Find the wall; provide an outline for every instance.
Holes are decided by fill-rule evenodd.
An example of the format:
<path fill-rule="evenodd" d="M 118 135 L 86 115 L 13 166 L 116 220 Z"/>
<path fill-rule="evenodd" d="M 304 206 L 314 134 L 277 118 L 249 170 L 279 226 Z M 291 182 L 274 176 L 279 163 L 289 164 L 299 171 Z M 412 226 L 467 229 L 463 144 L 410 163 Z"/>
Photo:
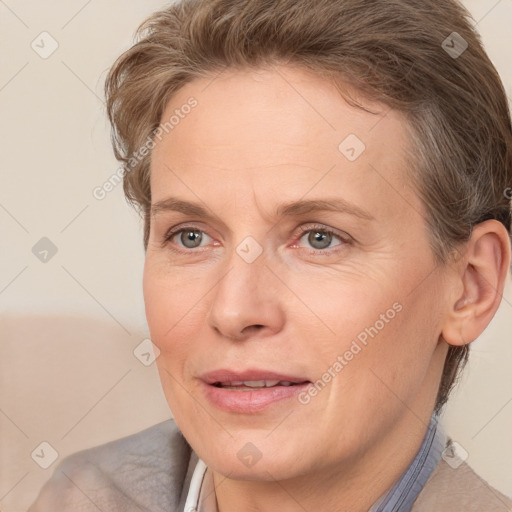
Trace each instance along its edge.
<path fill-rule="evenodd" d="M 102 105 L 102 81 L 109 65 L 130 43 L 134 28 L 147 15 L 167 2 L 154 0 L 112 1 L 54 0 L 47 2 L 8 0 L 0 1 L 0 94 L 2 154 L 0 200 L 1 259 L 0 272 L 0 435 L 0 507 L 6 512 L 24 511 L 54 467 L 44 470 L 30 456 L 45 440 L 57 450 L 60 458 L 75 451 L 135 432 L 170 417 L 154 366 L 145 367 L 132 352 L 147 335 L 141 289 L 143 255 L 140 224 L 135 213 L 126 206 L 120 185 L 101 200 L 94 199 L 92 190 L 103 183 L 119 167 L 111 154 L 108 129 Z M 445 415 L 449 434 L 468 452 L 468 462 L 502 492 L 512 497 L 512 376 L 511 367 L 512 289 L 509 283 L 501 308 L 489 328 L 475 344 L 463 387 L 454 397 Z M 478 23 L 487 50 L 500 71 L 508 92 L 512 92 L 511 42 L 512 3 L 508 1 L 467 0 L 467 4 Z M 47 55 L 57 43 L 58 47 L 47 59 Z"/>

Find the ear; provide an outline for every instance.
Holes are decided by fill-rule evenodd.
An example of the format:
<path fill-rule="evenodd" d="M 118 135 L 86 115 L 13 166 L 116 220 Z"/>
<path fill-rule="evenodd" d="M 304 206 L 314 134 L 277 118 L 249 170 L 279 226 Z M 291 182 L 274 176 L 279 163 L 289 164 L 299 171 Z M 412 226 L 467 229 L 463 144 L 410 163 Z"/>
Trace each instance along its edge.
<path fill-rule="evenodd" d="M 453 285 L 454 295 L 450 298 L 451 307 L 442 330 L 442 336 L 449 345 L 461 346 L 472 342 L 483 332 L 494 316 L 500 304 L 510 264 L 511 256 L 510 238 L 504 225 L 495 220 L 489 220 L 475 226 L 470 240 L 465 244 L 462 256 L 457 263 L 456 281 Z"/>

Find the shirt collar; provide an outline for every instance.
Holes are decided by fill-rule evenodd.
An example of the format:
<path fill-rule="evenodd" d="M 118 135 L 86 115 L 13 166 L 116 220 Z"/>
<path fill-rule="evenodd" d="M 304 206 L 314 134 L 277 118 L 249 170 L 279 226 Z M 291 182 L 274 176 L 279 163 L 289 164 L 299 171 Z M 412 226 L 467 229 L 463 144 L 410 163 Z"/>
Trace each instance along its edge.
<path fill-rule="evenodd" d="M 438 423 L 439 419 L 437 415 L 433 413 L 427 431 L 421 446 L 414 459 L 410 465 L 390 490 L 383 495 L 368 512 L 407 512 L 411 510 L 413 504 L 425 485 L 428 479 L 439 464 L 446 441 L 445 435 Z"/>
<path fill-rule="evenodd" d="M 389 491 L 388 491 L 370 508 L 369 512 L 408 512 L 429 478 L 439 463 L 446 441 L 446 436 L 438 424 L 438 417 L 435 413 L 431 419 L 425 436 L 420 448 L 411 464 Z M 205 463 L 199 459 L 194 470 L 183 512 L 218 512 L 212 473 L 208 469 Z"/>
<path fill-rule="evenodd" d="M 218 510 L 214 487 L 213 476 L 203 461 L 199 459 L 194 470 L 183 512 L 218 512 Z"/>

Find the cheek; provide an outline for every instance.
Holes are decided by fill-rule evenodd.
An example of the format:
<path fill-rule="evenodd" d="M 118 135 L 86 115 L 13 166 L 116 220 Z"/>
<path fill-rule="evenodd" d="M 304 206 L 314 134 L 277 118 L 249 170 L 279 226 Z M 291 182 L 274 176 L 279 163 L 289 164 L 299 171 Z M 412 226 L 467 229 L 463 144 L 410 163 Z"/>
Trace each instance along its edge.
<path fill-rule="evenodd" d="M 201 306 L 204 306 L 205 292 L 204 281 L 196 275 L 189 275 L 181 270 L 171 268 L 164 263 L 155 262 L 147 256 L 144 269 L 143 288 L 146 316 L 152 340 L 158 347 L 163 354 L 172 351 L 174 356 L 178 356 L 190 345 L 191 333 L 200 323 L 194 320 L 201 311 Z M 189 343 L 184 342 L 189 339 Z"/>
<path fill-rule="evenodd" d="M 350 349 L 352 341 L 357 340 L 363 348 L 373 338 L 379 337 L 399 319 L 402 306 L 398 301 L 399 297 L 394 287 L 386 281 L 377 281 L 364 276 L 354 275 L 342 278 L 338 275 L 331 278 L 314 279 L 310 276 L 302 276 L 290 287 L 294 290 L 302 290 L 299 295 L 300 301 L 295 304 L 290 304 L 287 310 L 287 317 L 296 316 L 291 322 L 299 325 L 305 341 L 312 340 L 315 351 L 336 356 Z"/>
<path fill-rule="evenodd" d="M 395 395 L 405 400 L 412 398 L 422 384 L 430 365 L 440 331 L 441 305 L 436 293 L 437 286 L 434 278 L 428 279 L 420 286 L 414 289 L 421 280 L 418 276 L 405 276 L 405 272 L 396 272 L 392 278 L 380 279 L 379 283 L 374 279 L 357 279 L 342 282 L 333 280 L 324 282 L 322 287 L 308 288 L 311 292 L 301 297 L 319 317 L 315 325 L 321 330 L 313 331 L 310 319 L 296 317 L 302 334 L 308 333 L 314 341 L 311 346 L 305 345 L 318 378 L 331 382 L 332 393 L 329 398 L 334 403 L 352 403 L 357 408 L 371 403 L 378 410 L 382 404 L 396 399 Z M 333 373 L 337 377 L 329 379 Z"/>
<path fill-rule="evenodd" d="M 363 415 L 368 414 L 368 422 L 379 412 L 386 416 L 392 416 L 391 411 L 398 413 L 404 408 L 404 404 L 412 404 L 428 377 L 438 340 L 439 330 L 438 326 L 439 308 L 434 302 L 430 293 L 403 295 L 394 294 L 376 308 L 372 306 L 367 309 L 373 313 L 366 318 L 366 325 L 352 338 L 361 349 L 353 357 L 348 350 L 348 354 L 352 359 L 345 367 L 334 391 L 334 402 L 350 400 L 351 405 Z M 390 310 L 388 301 L 396 298 Z"/>
<path fill-rule="evenodd" d="M 202 302 L 201 283 L 194 278 L 183 278 L 184 273 L 170 268 L 164 264 L 157 264 L 151 258 L 147 258 L 144 270 L 143 288 L 147 322 L 149 327 L 152 342 L 159 348 L 160 354 L 156 361 L 164 394 L 173 416 L 179 427 L 188 431 L 193 417 L 201 417 L 201 410 L 196 408 L 196 402 L 190 398 L 192 390 L 188 379 L 187 364 L 193 358 L 198 346 L 192 342 L 200 337 L 196 331 L 202 323 L 197 320 Z"/>
<path fill-rule="evenodd" d="M 194 304 L 199 303 L 204 294 L 202 280 L 196 275 L 190 275 L 182 270 L 174 268 L 159 257 L 147 256 L 144 268 L 143 288 L 147 319 L 150 328 L 159 339 L 184 320 L 189 313 L 193 313 Z"/>

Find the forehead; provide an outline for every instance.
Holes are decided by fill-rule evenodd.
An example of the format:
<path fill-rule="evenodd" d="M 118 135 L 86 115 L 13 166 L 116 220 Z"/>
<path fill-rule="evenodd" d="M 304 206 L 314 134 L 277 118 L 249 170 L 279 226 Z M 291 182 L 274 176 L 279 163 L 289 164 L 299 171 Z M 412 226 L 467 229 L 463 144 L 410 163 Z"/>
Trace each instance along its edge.
<path fill-rule="evenodd" d="M 235 135 L 240 143 L 247 142 L 254 138 L 285 142 L 295 145 L 305 145 L 316 134 L 324 136 L 332 135 L 335 140 L 350 131 L 369 143 L 384 132 L 388 137 L 398 136 L 405 123 L 404 116 L 382 104 L 365 100 L 358 91 L 339 81 L 342 92 L 359 101 L 363 108 L 351 106 L 345 101 L 340 90 L 332 81 L 304 69 L 286 66 L 276 66 L 261 69 L 232 69 L 187 83 L 173 95 L 162 116 L 161 123 L 165 124 L 184 108 L 192 96 L 197 102 L 197 107 L 188 115 L 180 115 L 179 124 L 193 125 L 197 141 L 204 140 L 221 144 L 228 142 L 226 137 Z M 172 130 L 177 143 L 183 129 L 176 125 Z M 289 129 L 283 132 L 279 129 L 286 124 Z M 385 119 L 384 126 L 372 133 Z M 185 134 L 191 143 L 190 132 Z"/>
<path fill-rule="evenodd" d="M 349 105 L 332 82 L 310 72 L 295 68 L 281 66 L 267 69 L 227 70 L 217 75 L 192 81 L 179 90 L 170 101 L 161 119 L 163 126 L 173 115 L 180 120 L 157 143 L 152 156 L 151 176 L 153 202 L 163 199 L 170 186 L 176 186 L 189 196 L 191 190 L 207 194 L 215 192 L 225 194 L 230 190 L 253 195 L 270 198 L 278 190 L 291 198 L 304 195 L 309 188 L 319 192 L 339 190 L 364 203 L 369 196 L 378 196 L 384 187 L 394 187 L 396 193 L 408 183 L 406 159 L 409 147 L 404 116 L 380 104 L 361 101 L 367 110 Z M 184 108 L 192 97 L 197 104 L 193 109 Z M 185 176 L 189 191 L 177 181 Z"/>

